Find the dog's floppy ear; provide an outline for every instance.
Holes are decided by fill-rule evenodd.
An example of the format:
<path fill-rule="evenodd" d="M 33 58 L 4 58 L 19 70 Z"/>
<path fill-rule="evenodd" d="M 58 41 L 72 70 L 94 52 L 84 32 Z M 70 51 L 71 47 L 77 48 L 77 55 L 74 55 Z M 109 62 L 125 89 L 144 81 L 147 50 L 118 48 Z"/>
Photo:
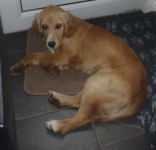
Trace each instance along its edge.
<path fill-rule="evenodd" d="M 79 23 L 80 22 L 78 18 L 72 15 L 68 12 L 65 12 L 66 25 L 65 26 L 65 31 L 64 35 L 67 37 L 71 37 L 78 29 Z"/>
<path fill-rule="evenodd" d="M 38 13 L 37 15 L 36 13 L 35 19 L 34 19 L 32 27 L 35 32 L 41 37 L 43 36 L 42 30 L 40 24 L 40 13 Z"/>

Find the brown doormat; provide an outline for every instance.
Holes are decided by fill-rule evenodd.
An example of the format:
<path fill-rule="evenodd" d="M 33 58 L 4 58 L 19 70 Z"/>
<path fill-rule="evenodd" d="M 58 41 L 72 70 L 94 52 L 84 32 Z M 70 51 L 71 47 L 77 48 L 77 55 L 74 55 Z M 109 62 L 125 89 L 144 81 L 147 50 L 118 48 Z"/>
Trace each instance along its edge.
<path fill-rule="evenodd" d="M 47 95 L 47 93 L 50 89 L 51 90 L 59 92 L 66 94 L 74 94 L 78 93 L 81 90 L 85 80 L 87 79 L 88 75 L 82 73 L 76 72 L 67 72 L 63 71 L 61 75 L 54 76 L 50 75 L 43 70 L 39 68 L 35 67 L 34 67 L 27 69 L 25 72 L 24 85 L 24 89 L 26 93 L 33 95 Z M 43 50 L 44 49 L 45 49 L 43 42 L 41 40 L 37 35 L 32 29 L 30 29 L 28 34 L 27 45 L 27 54 L 29 54 L 33 52 L 38 52 Z"/>

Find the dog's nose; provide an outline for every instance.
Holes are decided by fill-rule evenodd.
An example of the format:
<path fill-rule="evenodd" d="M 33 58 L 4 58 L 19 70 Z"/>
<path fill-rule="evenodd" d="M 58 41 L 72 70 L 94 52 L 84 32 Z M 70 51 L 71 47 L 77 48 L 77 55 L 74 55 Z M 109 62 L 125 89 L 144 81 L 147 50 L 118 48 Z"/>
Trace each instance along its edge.
<path fill-rule="evenodd" d="M 53 41 L 49 41 L 51 42 L 48 42 L 48 46 L 52 48 L 55 48 L 53 47 L 57 44 Z"/>

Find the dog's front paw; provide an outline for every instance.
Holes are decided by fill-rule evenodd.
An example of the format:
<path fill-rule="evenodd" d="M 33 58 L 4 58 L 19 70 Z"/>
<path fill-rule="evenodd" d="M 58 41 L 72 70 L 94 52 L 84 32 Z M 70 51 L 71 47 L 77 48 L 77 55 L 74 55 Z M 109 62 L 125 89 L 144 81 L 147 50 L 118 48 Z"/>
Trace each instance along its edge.
<path fill-rule="evenodd" d="M 62 74 L 61 70 L 57 69 L 59 68 L 53 65 L 49 65 L 46 69 L 47 72 L 52 75 L 61 75 Z"/>
<path fill-rule="evenodd" d="M 54 98 L 54 93 L 56 92 L 52 91 L 49 91 L 48 94 L 49 98 L 48 98 L 50 102 L 51 102 L 56 105 L 56 106 L 60 108 L 61 106 L 61 105 L 58 99 Z"/>
<path fill-rule="evenodd" d="M 23 73 L 23 70 L 22 69 L 18 69 L 14 66 L 13 66 L 11 67 L 10 68 L 10 74 L 14 76 L 15 76 L 19 75 Z"/>
<path fill-rule="evenodd" d="M 49 101 L 53 101 L 54 97 L 53 99 L 53 91 L 48 91 Z"/>

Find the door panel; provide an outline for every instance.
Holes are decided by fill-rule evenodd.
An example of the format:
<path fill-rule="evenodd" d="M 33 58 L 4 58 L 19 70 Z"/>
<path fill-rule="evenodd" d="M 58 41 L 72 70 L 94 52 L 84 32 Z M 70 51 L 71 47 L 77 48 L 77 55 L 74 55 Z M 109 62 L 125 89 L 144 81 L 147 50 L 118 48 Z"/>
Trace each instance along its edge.
<path fill-rule="evenodd" d="M 64 9 L 71 12 L 73 15 L 81 17 L 82 19 L 93 18 L 97 17 L 110 15 L 117 14 L 136 9 L 140 9 L 142 7 L 145 0 L 92 0 L 88 1 L 80 0 L 32 0 L 0 0 L 0 12 L 3 30 L 4 33 L 8 33 L 21 31 L 22 30 L 26 30 L 31 27 L 35 14 L 41 11 L 43 9 L 37 9 L 38 7 L 42 8 L 49 4 L 47 3 L 45 4 L 44 2 L 59 2 L 63 1 L 63 4 L 65 1 L 68 2 L 76 2 L 74 3 L 70 3 L 60 6 Z M 25 11 L 22 10 L 22 7 L 28 5 L 29 2 L 29 7 L 24 7 Z M 40 4 L 39 2 L 43 1 L 43 5 Z M 33 7 L 30 6 L 32 5 Z"/>
<path fill-rule="evenodd" d="M 83 2 L 88 0 L 21 0 L 22 11 L 26 11 L 31 10 L 42 8 L 52 4 L 55 5 L 64 5 L 78 3 Z"/>

